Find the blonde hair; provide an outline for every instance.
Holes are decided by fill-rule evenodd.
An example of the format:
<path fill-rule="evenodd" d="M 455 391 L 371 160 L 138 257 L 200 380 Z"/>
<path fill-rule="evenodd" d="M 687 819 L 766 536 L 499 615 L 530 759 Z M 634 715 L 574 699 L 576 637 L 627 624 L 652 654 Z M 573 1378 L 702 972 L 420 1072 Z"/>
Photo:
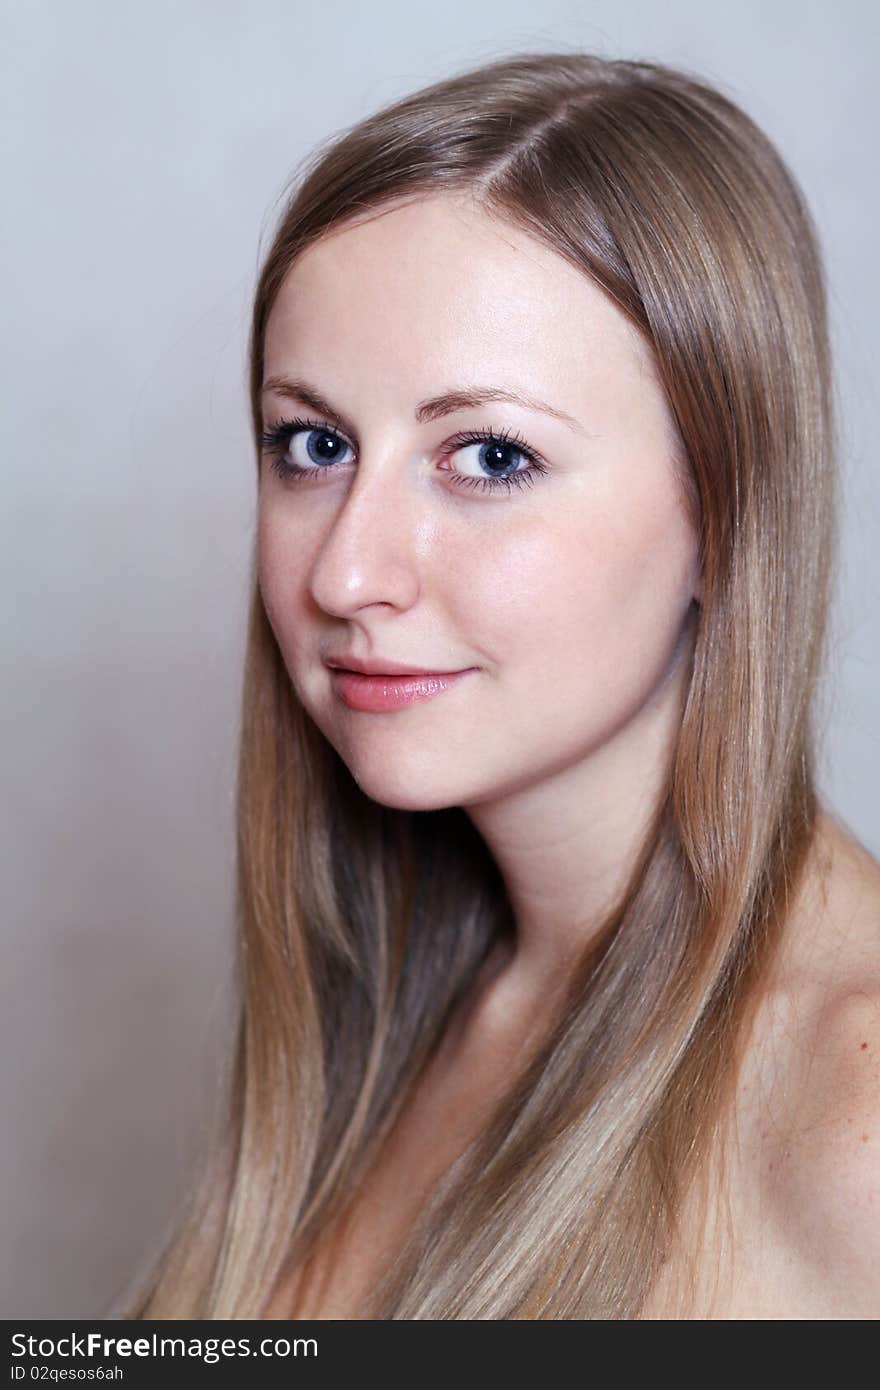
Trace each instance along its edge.
<path fill-rule="evenodd" d="M 432 85 L 368 117 L 317 151 L 286 205 L 257 283 L 252 322 L 250 382 L 255 436 L 259 434 L 264 329 L 278 289 L 296 257 L 315 239 L 400 197 L 466 190 L 480 207 L 525 229 L 593 278 L 649 342 L 684 446 L 687 481 L 701 536 L 702 594 L 690 679 L 668 785 L 622 897 L 572 978 L 558 1022 L 476 1139 L 446 1173 L 368 1314 L 380 1318 L 610 1318 L 638 1316 L 668 1248 L 689 1176 L 697 1172 L 730 1092 L 737 1041 L 800 882 L 816 827 L 814 689 L 822 665 L 835 543 L 835 450 L 824 280 L 815 232 L 798 186 L 770 142 L 729 98 L 693 76 L 653 63 L 549 52 L 508 57 Z M 299 704 L 254 583 L 246 665 L 238 793 L 238 904 L 242 942 L 242 1013 L 223 1134 L 208 1154 L 188 1212 L 126 1315 L 150 1318 L 258 1318 L 289 1259 L 303 1257 L 357 1187 L 485 956 L 514 923 L 497 865 L 461 808 L 411 813 L 371 802 Z"/>

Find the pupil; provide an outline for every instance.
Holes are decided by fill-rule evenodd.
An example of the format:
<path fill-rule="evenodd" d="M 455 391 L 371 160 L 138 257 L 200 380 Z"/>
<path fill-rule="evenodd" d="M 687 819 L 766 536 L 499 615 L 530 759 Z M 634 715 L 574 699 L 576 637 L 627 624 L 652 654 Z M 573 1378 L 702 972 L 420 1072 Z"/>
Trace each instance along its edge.
<path fill-rule="evenodd" d="M 498 456 L 503 455 L 504 450 L 509 448 L 509 445 L 501 444 L 487 445 L 485 447 L 489 456 L 484 458 L 484 463 L 491 469 L 503 470 L 511 466 L 510 462 L 505 462 L 503 458 Z"/>
<path fill-rule="evenodd" d="M 318 457 L 316 461 L 334 460 L 339 446 L 339 441 L 326 431 L 314 431 L 309 439 L 308 450 L 310 455 L 314 460 L 316 453 Z"/>

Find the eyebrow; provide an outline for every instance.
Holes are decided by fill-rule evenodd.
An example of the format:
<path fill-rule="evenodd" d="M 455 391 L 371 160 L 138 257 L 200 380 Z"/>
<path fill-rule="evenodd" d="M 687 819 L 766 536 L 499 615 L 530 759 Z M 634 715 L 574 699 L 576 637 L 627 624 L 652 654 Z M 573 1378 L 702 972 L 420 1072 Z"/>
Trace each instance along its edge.
<path fill-rule="evenodd" d="M 579 433 L 586 436 L 583 425 L 565 412 L 525 392 L 499 387 L 462 387 L 424 400 L 416 407 L 415 418 L 418 423 L 430 422 L 454 412 L 475 408 L 491 402 L 506 402 L 516 404 L 533 411 L 549 415 L 561 421 Z M 264 382 L 262 389 L 264 395 L 270 392 L 299 401 L 340 426 L 350 434 L 356 433 L 351 423 L 305 380 L 273 375 Z"/>

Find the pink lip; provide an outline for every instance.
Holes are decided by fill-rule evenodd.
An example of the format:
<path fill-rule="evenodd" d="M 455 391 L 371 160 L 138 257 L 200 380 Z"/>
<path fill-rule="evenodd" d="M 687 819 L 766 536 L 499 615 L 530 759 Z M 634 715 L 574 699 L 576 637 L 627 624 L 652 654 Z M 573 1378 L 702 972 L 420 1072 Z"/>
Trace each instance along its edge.
<path fill-rule="evenodd" d="M 441 671 L 434 668 L 422 668 L 400 663 L 385 657 L 367 660 L 358 658 L 351 654 L 343 654 L 338 657 L 332 656 L 325 657 L 326 664 L 333 668 L 357 672 L 366 675 L 436 675 L 457 674 L 457 672 Z"/>
<path fill-rule="evenodd" d="M 421 700 L 431 698 L 443 692 L 476 668 L 456 672 L 428 673 L 401 676 L 384 673 L 371 675 L 330 667 L 333 689 L 350 708 L 361 711 L 376 712 L 402 708 Z"/>

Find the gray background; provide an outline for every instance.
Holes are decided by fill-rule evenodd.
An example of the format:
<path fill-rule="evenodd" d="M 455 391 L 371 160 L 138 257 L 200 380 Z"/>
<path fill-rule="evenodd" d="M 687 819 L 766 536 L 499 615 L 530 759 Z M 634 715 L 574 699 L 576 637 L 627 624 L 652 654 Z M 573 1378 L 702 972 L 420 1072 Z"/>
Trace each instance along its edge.
<path fill-rule="evenodd" d="M 679 63 L 717 82 L 765 127 L 799 178 L 818 222 L 828 268 L 843 426 L 843 556 L 835 613 L 822 784 L 825 801 L 880 855 L 877 620 L 880 579 L 876 410 L 869 395 L 880 316 L 876 260 L 877 6 L 871 3 L 686 3 L 416 3 L 184 2 L 5 4 L 1 61 L 7 219 L 5 223 L 3 651 L 5 926 L 3 984 L 2 1317 L 96 1317 L 162 1232 L 216 1090 L 218 1048 L 228 1025 L 232 950 L 232 805 L 238 694 L 256 479 L 242 382 L 250 293 L 284 185 L 300 158 L 318 141 L 396 96 L 465 66 L 518 50 L 572 47 Z"/>

